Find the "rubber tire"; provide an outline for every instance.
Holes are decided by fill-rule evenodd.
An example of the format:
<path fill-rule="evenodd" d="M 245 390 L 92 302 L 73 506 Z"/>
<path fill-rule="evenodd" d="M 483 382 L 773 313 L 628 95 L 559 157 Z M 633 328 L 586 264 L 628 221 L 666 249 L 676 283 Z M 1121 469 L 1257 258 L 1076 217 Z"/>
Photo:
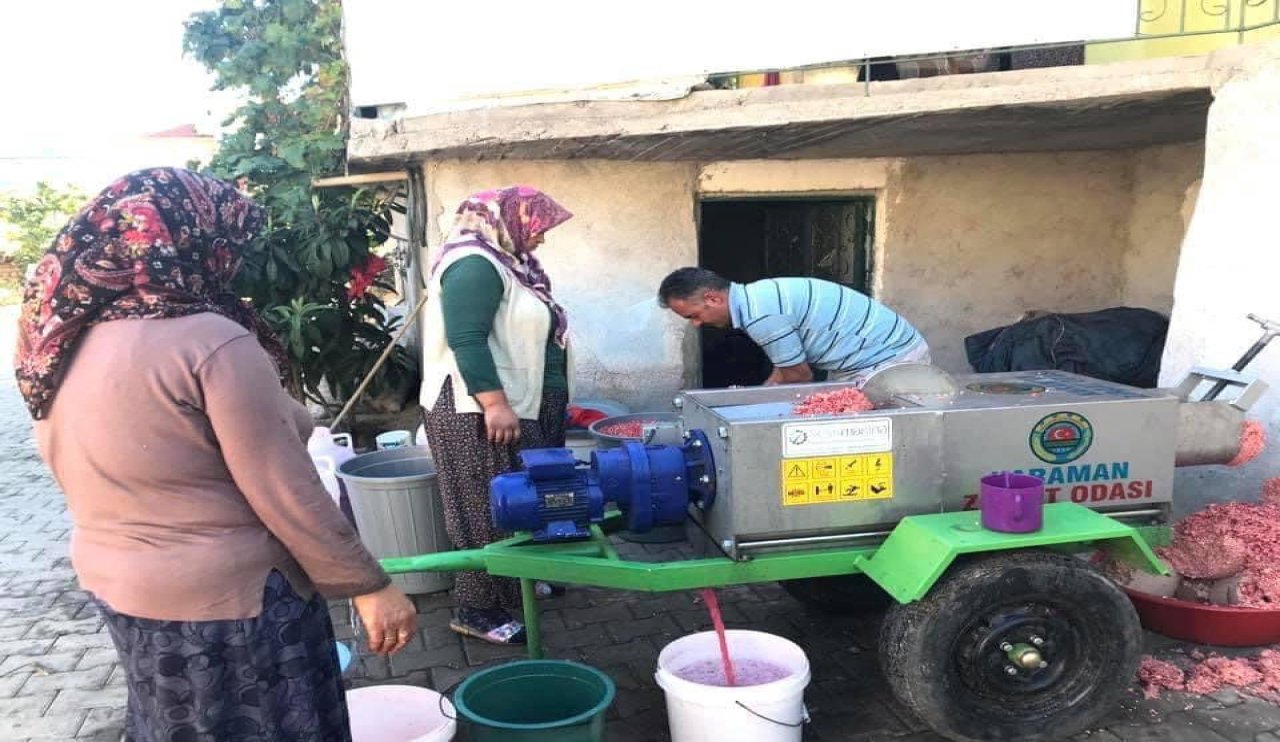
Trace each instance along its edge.
<path fill-rule="evenodd" d="M 784 581 L 780 583 L 791 596 L 805 605 L 826 613 L 841 614 L 860 614 L 883 611 L 893 602 L 891 596 L 864 574 L 852 574 L 828 577 L 808 578 Z"/>
<path fill-rule="evenodd" d="M 882 624 L 879 653 L 882 669 L 894 694 L 942 736 L 961 742 L 1008 740 L 1031 742 L 1066 738 L 1092 726 L 1113 709 L 1121 694 L 1134 682 L 1144 638 L 1136 611 L 1122 590 L 1086 562 L 1066 555 L 1039 551 L 1022 551 L 979 557 L 950 569 L 923 600 L 890 608 Z M 1032 706 L 1018 695 L 981 695 L 967 685 L 959 673 L 955 644 L 971 621 L 1007 602 L 1031 602 L 1055 606 L 1082 636 L 1080 661 L 1064 678 L 1045 689 L 1046 698 Z M 1080 683 L 1074 690 L 1066 687 L 1073 681 Z"/>

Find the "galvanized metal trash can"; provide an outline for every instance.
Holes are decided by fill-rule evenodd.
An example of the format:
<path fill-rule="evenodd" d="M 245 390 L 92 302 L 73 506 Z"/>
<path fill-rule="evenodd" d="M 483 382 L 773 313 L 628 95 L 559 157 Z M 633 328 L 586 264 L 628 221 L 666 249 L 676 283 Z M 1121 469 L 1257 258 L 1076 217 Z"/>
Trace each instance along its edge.
<path fill-rule="evenodd" d="M 452 546 L 446 533 L 443 508 L 434 465 L 427 447 L 410 446 L 362 454 L 351 459 L 339 466 L 338 475 L 344 481 L 361 540 L 373 555 L 379 558 L 406 556 L 452 550 Z M 392 576 L 392 581 L 406 593 L 419 594 L 443 591 L 453 586 L 451 573 L 416 573 Z"/>

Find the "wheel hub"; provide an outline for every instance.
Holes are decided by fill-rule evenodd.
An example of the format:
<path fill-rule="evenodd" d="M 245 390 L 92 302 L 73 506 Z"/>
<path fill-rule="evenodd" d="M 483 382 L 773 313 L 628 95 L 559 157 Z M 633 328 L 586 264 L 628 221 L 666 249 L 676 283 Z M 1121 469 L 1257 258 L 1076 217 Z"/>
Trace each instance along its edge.
<path fill-rule="evenodd" d="M 1045 668 L 1049 665 L 1036 647 L 1025 644 L 1009 645 L 1007 643 L 1002 645 L 1002 650 L 1007 646 L 1006 654 L 1015 667 L 1028 670 L 1036 670 Z"/>
<path fill-rule="evenodd" d="M 960 675 L 971 688 L 981 693 L 1023 695 L 1043 692 L 1055 684 L 1069 671 L 1079 647 L 1076 634 L 1066 617 L 1051 605 L 1037 603 L 1002 607 L 977 618 L 958 639 L 956 656 Z"/>

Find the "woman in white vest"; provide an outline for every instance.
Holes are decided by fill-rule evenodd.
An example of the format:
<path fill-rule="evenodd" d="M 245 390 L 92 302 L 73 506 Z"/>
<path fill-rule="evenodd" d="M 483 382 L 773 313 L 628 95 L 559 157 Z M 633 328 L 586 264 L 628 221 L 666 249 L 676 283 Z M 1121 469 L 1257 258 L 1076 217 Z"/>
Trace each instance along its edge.
<path fill-rule="evenodd" d="M 492 477 L 518 468 L 517 452 L 524 448 L 561 447 L 565 439 L 565 415 L 572 376 L 566 339 L 567 321 L 563 310 L 552 297 L 550 282 L 534 254 L 547 232 L 573 215 L 545 194 L 529 187 L 518 186 L 477 193 L 464 201 L 431 269 L 425 315 L 422 398 L 428 442 L 436 465 L 449 536 L 457 549 L 480 548 L 507 535 L 493 528 L 488 488 Z M 525 642 L 525 630 L 518 618 L 520 602 L 518 581 L 473 571 L 457 572 L 453 596 L 458 608 L 450 628 L 459 633 L 501 645 Z"/>

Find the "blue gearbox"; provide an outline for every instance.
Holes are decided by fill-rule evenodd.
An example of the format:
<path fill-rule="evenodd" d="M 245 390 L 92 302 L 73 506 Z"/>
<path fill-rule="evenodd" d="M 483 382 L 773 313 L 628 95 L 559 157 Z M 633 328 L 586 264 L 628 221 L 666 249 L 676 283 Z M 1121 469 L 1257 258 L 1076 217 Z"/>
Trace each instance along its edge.
<path fill-rule="evenodd" d="M 602 522 L 607 503 L 615 503 L 625 517 L 628 530 L 642 534 L 656 526 L 682 523 L 690 503 L 704 509 L 710 507 L 715 497 L 715 469 L 707 439 L 702 431 L 690 431 L 682 445 L 646 445 L 628 440 L 621 447 L 593 451 L 590 463 L 578 462 L 570 449 L 532 449 L 520 452 L 522 470 L 493 478 L 490 488 L 493 523 L 503 531 L 531 531 L 535 540 L 546 541 L 589 537 L 589 524 Z"/>

